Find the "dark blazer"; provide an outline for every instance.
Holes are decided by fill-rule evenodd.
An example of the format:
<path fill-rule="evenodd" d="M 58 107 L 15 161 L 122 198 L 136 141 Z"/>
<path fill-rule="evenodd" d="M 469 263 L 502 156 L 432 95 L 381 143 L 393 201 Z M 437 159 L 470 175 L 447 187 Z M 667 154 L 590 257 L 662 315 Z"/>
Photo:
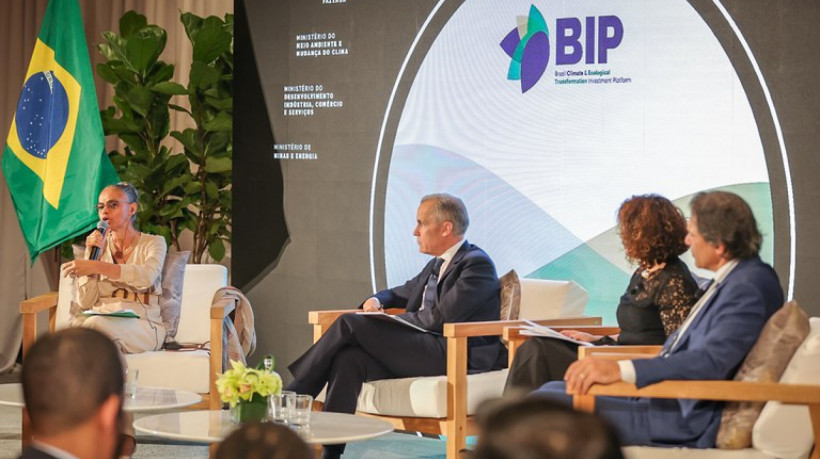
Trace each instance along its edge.
<path fill-rule="evenodd" d="M 418 275 L 400 286 L 378 292 L 374 296 L 387 308 L 403 308 L 407 311 L 399 315 L 404 319 L 427 330 L 439 333 L 443 332 L 443 323 L 500 320 L 500 286 L 493 262 L 483 250 L 465 240 L 441 277 L 437 285 L 438 296 L 432 307 L 420 310 L 424 289 L 436 259 L 432 259 Z M 485 370 L 496 367 L 496 360 L 503 359 L 504 349 L 497 337 L 469 338 L 470 356 L 470 369 Z"/>
<path fill-rule="evenodd" d="M 35 447 L 29 447 L 24 450 L 19 458 L 22 459 L 56 459 L 55 457 Z"/>
<path fill-rule="evenodd" d="M 740 262 L 718 286 L 674 348 L 667 355 L 652 359 L 634 360 L 638 388 L 664 380 L 728 380 L 733 378 L 740 365 L 757 340 L 763 327 L 771 315 L 782 306 L 784 299 L 778 277 L 771 267 L 756 257 Z M 649 434 L 653 443 L 663 445 L 684 445 L 705 448 L 714 447 L 723 407 L 722 403 L 693 400 L 651 399 L 649 403 Z M 667 348 L 675 338 L 673 333 L 667 341 Z"/>

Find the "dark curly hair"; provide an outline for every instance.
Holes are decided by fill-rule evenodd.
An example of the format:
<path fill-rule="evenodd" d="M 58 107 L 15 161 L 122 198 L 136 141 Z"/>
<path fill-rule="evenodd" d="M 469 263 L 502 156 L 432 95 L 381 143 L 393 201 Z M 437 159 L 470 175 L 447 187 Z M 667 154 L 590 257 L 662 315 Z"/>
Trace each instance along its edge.
<path fill-rule="evenodd" d="M 685 219 L 681 210 L 666 198 L 655 194 L 633 196 L 624 201 L 618 210 L 619 233 L 628 259 L 641 265 L 647 267 L 664 262 L 670 258 L 684 253 L 687 249 L 685 239 L 687 232 Z"/>

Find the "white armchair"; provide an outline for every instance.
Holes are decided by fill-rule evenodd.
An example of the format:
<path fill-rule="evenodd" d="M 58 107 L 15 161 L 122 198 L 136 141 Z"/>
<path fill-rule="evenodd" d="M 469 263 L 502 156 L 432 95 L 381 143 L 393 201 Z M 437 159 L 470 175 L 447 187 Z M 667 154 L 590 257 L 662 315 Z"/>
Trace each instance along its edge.
<path fill-rule="evenodd" d="M 215 389 L 216 374 L 222 371 L 222 320 L 236 307 L 231 300 L 212 305 L 214 294 L 218 289 L 227 285 L 227 269 L 220 265 L 186 265 L 181 299 L 180 318 L 176 339 L 180 343 L 210 343 L 211 354 L 206 349 L 180 352 L 165 350 L 125 355 L 128 367 L 140 369 L 140 385 L 187 390 L 203 394 L 203 405 L 217 410 L 221 405 Z M 70 305 L 73 294 L 73 279 L 62 277 L 59 292 L 53 292 L 20 302 L 20 311 L 23 317 L 23 356 L 37 337 L 37 316 L 40 311 L 48 310 L 50 331 L 67 327 L 69 323 Z"/>

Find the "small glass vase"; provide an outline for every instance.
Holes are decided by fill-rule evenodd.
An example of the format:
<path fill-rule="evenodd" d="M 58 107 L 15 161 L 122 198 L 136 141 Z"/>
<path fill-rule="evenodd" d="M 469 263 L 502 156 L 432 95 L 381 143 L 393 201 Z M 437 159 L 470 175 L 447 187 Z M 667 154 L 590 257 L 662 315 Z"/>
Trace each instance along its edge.
<path fill-rule="evenodd" d="M 254 394 L 250 400 L 241 400 L 235 405 L 230 408 L 230 412 L 232 421 L 237 424 L 260 422 L 266 421 L 268 417 L 268 401 L 269 397 Z"/>

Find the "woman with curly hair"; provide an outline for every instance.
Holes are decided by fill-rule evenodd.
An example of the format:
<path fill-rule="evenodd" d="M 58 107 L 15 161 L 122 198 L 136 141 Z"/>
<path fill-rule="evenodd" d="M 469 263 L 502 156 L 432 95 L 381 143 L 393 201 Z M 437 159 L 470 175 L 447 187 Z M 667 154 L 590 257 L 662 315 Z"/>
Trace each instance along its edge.
<path fill-rule="evenodd" d="M 621 297 L 616 312 L 618 323 L 621 330 L 619 335 L 601 337 L 578 331 L 567 330 L 561 333 L 578 341 L 590 342 L 596 345 L 659 345 L 682 324 L 696 298 L 697 284 L 689 270 L 678 256 L 686 251 L 686 222 L 681 211 L 667 199 L 658 195 L 651 194 L 632 197 L 623 202 L 618 211 L 618 227 L 627 260 L 638 265 L 625 292 Z M 532 391 L 549 381 L 562 380 L 568 366 L 577 359 L 577 344 L 556 339 L 539 337 L 527 340 L 520 347 L 510 368 L 505 390 Z"/>

